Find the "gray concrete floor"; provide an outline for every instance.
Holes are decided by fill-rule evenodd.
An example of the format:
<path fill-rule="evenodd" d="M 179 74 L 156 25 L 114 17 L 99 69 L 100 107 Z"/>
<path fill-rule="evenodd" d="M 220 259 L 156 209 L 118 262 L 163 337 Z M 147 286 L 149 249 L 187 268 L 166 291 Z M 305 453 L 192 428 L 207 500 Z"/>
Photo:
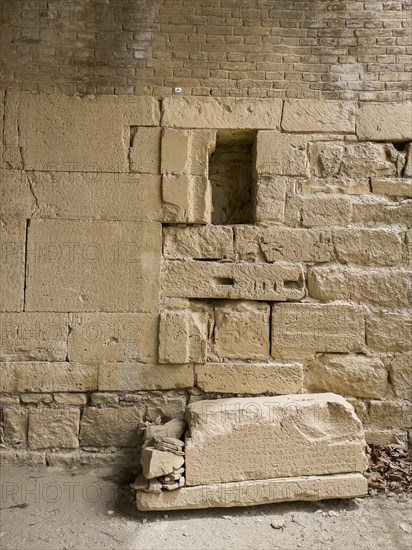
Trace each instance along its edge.
<path fill-rule="evenodd" d="M 0 547 L 5 550 L 79 550 L 196 549 L 237 550 L 250 549 L 315 550 L 322 549 L 345 550 L 360 549 L 409 550 L 412 546 L 412 500 L 405 497 L 390 498 L 386 497 L 358 499 L 350 501 L 326 501 L 315 503 L 294 503 L 266 505 L 262 507 L 157 513 L 141 513 L 134 508 L 134 494 L 123 477 L 113 475 L 106 469 L 63 470 L 43 467 L 3 466 L 1 474 Z"/>

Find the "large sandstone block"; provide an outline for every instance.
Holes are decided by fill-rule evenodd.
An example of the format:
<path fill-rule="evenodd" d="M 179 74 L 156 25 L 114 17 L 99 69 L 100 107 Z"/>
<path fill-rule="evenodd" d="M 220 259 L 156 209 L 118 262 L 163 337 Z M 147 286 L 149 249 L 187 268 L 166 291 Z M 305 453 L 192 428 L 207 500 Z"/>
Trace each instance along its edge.
<path fill-rule="evenodd" d="M 249 363 L 232 362 L 228 363 L 210 363 L 203 365 L 196 365 L 195 370 L 197 385 L 203 392 L 214 392 L 232 394 L 254 394 L 258 395 L 267 394 L 277 395 L 299 393 L 303 386 L 303 366 L 298 363 Z"/>
<path fill-rule="evenodd" d="M 372 177 L 372 189 L 374 193 L 382 195 L 401 197 L 412 197 L 412 178 L 376 178 Z"/>
<path fill-rule="evenodd" d="M 412 102 L 405 101 L 400 103 L 363 103 L 359 108 L 357 115 L 357 123 L 356 132 L 360 140 L 388 141 L 406 141 L 412 139 Z"/>
<path fill-rule="evenodd" d="M 412 343 L 411 339 L 412 331 L 412 319 L 410 314 L 407 310 L 403 311 L 377 310 L 379 311 L 370 311 L 366 313 L 366 339 L 368 347 L 376 351 L 385 352 L 397 352 L 408 351 L 412 349 Z"/>
<path fill-rule="evenodd" d="M 163 211 L 162 219 L 163 223 L 175 223 L 208 224 L 211 222 L 212 206 L 212 191 L 210 182 L 206 176 L 201 176 L 182 174 L 180 175 L 163 175 L 162 180 L 162 189 Z"/>
<path fill-rule="evenodd" d="M 412 353 L 411 352 L 403 354 L 396 355 L 392 361 L 390 367 L 390 380 L 396 396 L 399 398 L 411 401 L 412 399 Z"/>
<path fill-rule="evenodd" d="M 356 195 L 370 194 L 370 181 L 368 177 L 350 177 L 343 175 L 335 177 L 326 177 L 322 178 L 316 177 L 305 179 L 299 182 L 299 189 L 301 194 L 325 193 L 339 195 L 339 194 Z"/>
<path fill-rule="evenodd" d="M 25 172 L 18 170 L 4 170 L 0 169 L 0 219 L 9 217 L 24 218 L 30 218 L 35 209 L 35 199 L 31 191 L 28 176 Z"/>
<path fill-rule="evenodd" d="M 187 174 L 208 176 L 209 158 L 216 146 L 216 131 L 208 130 L 181 130 L 169 128 L 163 129 L 161 163 L 161 174 Z"/>
<path fill-rule="evenodd" d="M 0 313 L 0 361 L 65 361 L 67 354 L 68 319 L 66 314 L 42 313 Z"/>
<path fill-rule="evenodd" d="M 166 259 L 234 259 L 233 240 L 233 233 L 232 228 L 223 226 L 211 225 L 200 227 L 196 226 L 192 227 L 165 227 L 163 230 L 163 254 Z"/>
<path fill-rule="evenodd" d="M 181 310 L 175 311 L 171 310 L 162 312 L 160 316 L 159 341 L 159 363 L 183 364 L 190 363 L 204 363 L 206 360 L 207 336 L 207 316 L 205 313 L 186 310 Z"/>
<path fill-rule="evenodd" d="M 70 361 L 79 361 L 83 362 L 94 361 L 123 362 L 128 361 L 153 362 L 157 360 L 157 347 L 156 343 L 158 330 L 158 319 L 156 314 L 126 313 L 88 313 L 70 314 L 69 318 L 70 334 L 68 340 L 68 356 Z"/>
<path fill-rule="evenodd" d="M 5 409 L 3 412 L 3 422 L 5 441 L 14 446 L 26 446 L 27 441 L 28 419 L 28 415 L 27 410 L 21 408 L 19 409 Z"/>
<path fill-rule="evenodd" d="M 154 390 L 172 389 L 189 388 L 194 386 L 194 369 L 193 365 L 158 365 L 156 364 L 148 365 L 133 363 L 104 363 L 99 366 L 99 375 L 98 386 L 100 391 L 131 391 Z"/>
<path fill-rule="evenodd" d="M 380 359 L 357 355 L 326 354 L 317 358 L 310 364 L 305 376 L 305 384 L 308 390 L 312 392 L 325 392 L 330 391 L 344 396 L 364 398 L 381 398 L 385 395 L 387 386 L 387 371 Z"/>
<path fill-rule="evenodd" d="M 187 128 L 234 129 L 278 129 L 280 124 L 282 101 L 275 99 L 218 98 L 206 97 L 164 97 L 163 103 L 162 126 L 167 127 Z"/>
<path fill-rule="evenodd" d="M 80 445 L 78 437 L 79 429 L 80 412 L 79 408 L 68 408 L 64 409 L 32 409 L 29 413 L 28 438 L 29 449 L 60 448 L 76 448 Z"/>
<path fill-rule="evenodd" d="M 255 222 L 276 222 L 283 223 L 285 215 L 286 198 L 288 194 L 294 191 L 295 186 L 293 178 L 265 176 L 260 175 L 257 180 L 255 204 Z"/>
<path fill-rule="evenodd" d="M 164 261 L 163 266 L 162 280 L 163 294 L 170 297 L 201 298 L 217 298 L 280 301 L 290 301 L 302 299 L 305 295 L 303 271 L 300 265 L 281 263 L 274 265 L 250 264 L 235 264 L 211 262 L 182 262 Z"/>
<path fill-rule="evenodd" d="M 351 263 L 363 265 L 378 266 L 390 266 L 399 265 L 402 260 L 402 235 L 398 232 L 393 231 L 386 229 L 358 229 L 333 229 L 333 242 L 338 260 L 343 263 Z"/>
<path fill-rule="evenodd" d="M 362 306 L 338 303 L 334 304 L 319 304 L 303 303 L 301 304 L 278 304 L 273 307 L 272 314 L 272 356 L 284 360 L 304 359 L 320 352 L 362 352 L 365 345 L 365 324 Z"/>
<path fill-rule="evenodd" d="M 282 119 L 282 129 L 287 132 L 340 133 L 355 133 L 355 103 L 347 101 L 334 101 L 300 100 L 293 99 L 284 101 L 284 107 Z"/>
<path fill-rule="evenodd" d="M 121 447 L 134 447 L 137 443 L 137 426 L 142 420 L 144 411 L 142 406 L 132 406 L 132 407 L 110 408 L 112 407 L 100 408 L 90 407 L 85 409 L 82 416 L 80 426 L 80 441 L 83 446 L 89 446 L 108 447 L 112 446 Z"/>
<path fill-rule="evenodd" d="M 283 175 L 284 176 L 305 176 L 309 175 L 309 165 L 306 151 L 307 147 L 307 140 L 305 136 L 288 135 L 273 131 L 259 131 L 257 134 L 256 147 L 256 170 L 258 175 L 267 176 Z"/>
<path fill-rule="evenodd" d="M 162 129 L 159 127 L 148 127 L 140 126 L 136 128 L 133 136 L 133 129 L 131 129 L 130 160 L 130 165 L 131 171 L 140 173 L 153 174 L 160 174 L 160 153 Z"/>
<path fill-rule="evenodd" d="M 156 310 L 159 266 L 161 253 L 161 225 L 154 223 L 83 221 L 37 220 L 31 222 L 29 229 L 27 250 L 28 260 L 26 299 L 26 309 L 30 311 L 89 311 L 94 310 L 151 312 Z"/>
<path fill-rule="evenodd" d="M 191 486 L 285 477 L 335 474 L 340 473 L 363 472 L 367 467 L 367 460 L 364 451 L 365 443 L 362 425 L 349 404 L 339 395 L 327 394 L 291 395 L 274 397 L 232 398 L 213 401 L 199 401 L 188 405 L 185 415 L 189 432 L 186 437 L 185 457 L 186 483 Z"/>
<path fill-rule="evenodd" d="M 23 310 L 24 302 L 25 266 L 25 250 L 26 224 L 25 220 L 21 220 L 9 218 L 6 218 L 0 221 L 0 311 L 7 312 L 18 312 Z"/>
<path fill-rule="evenodd" d="M 332 300 L 349 300 L 360 303 L 367 303 L 384 307 L 408 307 L 410 303 L 411 289 L 411 279 L 409 270 L 405 269 L 375 268 L 365 269 L 340 266 L 329 266 L 325 268 L 321 266 L 310 269 L 308 275 L 308 288 L 310 296 L 316 299 L 325 301 Z"/>
<path fill-rule="evenodd" d="M 370 197 L 364 197 L 353 202 L 352 211 L 352 223 L 372 226 L 385 224 L 388 225 L 397 225 L 410 226 L 410 221 L 412 218 L 412 200 L 405 200 L 401 202 L 392 202 L 382 197 L 372 196 Z"/>
<path fill-rule="evenodd" d="M 347 226 L 350 222 L 351 212 L 351 199 L 349 196 L 322 194 L 294 196 L 287 201 L 285 216 L 285 224 L 296 227 L 301 226 L 310 228 L 313 227 Z"/>

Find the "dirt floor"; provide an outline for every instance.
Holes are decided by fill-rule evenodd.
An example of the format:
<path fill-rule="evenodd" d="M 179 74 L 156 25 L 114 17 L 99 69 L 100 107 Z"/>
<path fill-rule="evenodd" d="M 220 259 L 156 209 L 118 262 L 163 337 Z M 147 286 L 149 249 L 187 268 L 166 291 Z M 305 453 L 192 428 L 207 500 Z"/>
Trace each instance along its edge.
<path fill-rule="evenodd" d="M 402 550 L 412 548 L 412 501 L 403 495 L 394 497 L 381 496 L 347 501 L 327 501 L 311 503 L 275 504 L 252 508 L 223 509 L 161 513 L 140 513 L 134 507 L 134 493 L 124 477 L 110 475 L 107 469 L 62 470 L 43 467 L 2 466 L 1 474 L 0 548 L 7 550 L 78 550 L 197 549 L 230 550 L 257 549 L 329 549 L 338 550 L 369 549 Z"/>

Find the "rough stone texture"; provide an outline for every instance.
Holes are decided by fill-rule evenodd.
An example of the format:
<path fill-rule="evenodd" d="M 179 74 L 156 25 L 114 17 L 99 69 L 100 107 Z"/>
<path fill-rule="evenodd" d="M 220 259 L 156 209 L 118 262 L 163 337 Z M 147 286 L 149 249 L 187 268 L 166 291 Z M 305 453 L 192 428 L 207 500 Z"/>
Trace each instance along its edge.
<path fill-rule="evenodd" d="M 264 265 L 236 264 L 209 262 L 189 262 L 181 263 L 166 261 L 163 265 L 162 282 L 164 295 L 171 297 L 247 299 L 256 300 L 283 301 L 298 300 L 305 296 L 302 266 L 283 263 L 272 265 Z"/>
<path fill-rule="evenodd" d="M 405 353 L 407 354 L 397 355 L 392 361 L 390 367 L 390 379 L 396 396 L 402 399 L 412 401 L 412 353 Z"/>
<path fill-rule="evenodd" d="M 372 400 L 369 404 L 369 424 L 375 428 L 393 428 L 393 426 L 404 426 L 407 419 L 406 410 L 404 407 L 402 402 L 391 401 L 387 400 Z"/>
<path fill-rule="evenodd" d="M 355 133 L 355 104 L 348 101 L 325 101 L 303 100 L 286 100 L 284 103 L 284 109 L 282 119 L 282 130 L 286 132 L 314 132 L 327 133 L 331 132 L 336 133 Z"/>
<path fill-rule="evenodd" d="M 163 175 L 162 179 L 163 223 L 175 223 L 206 224 L 211 222 L 212 202 L 210 181 L 204 176 L 198 176 L 183 174 L 179 175 Z"/>
<path fill-rule="evenodd" d="M 28 441 L 30 449 L 59 448 L 76 448 L 79 446 L 78 435 L 79 428 L 80 412 L 78 408 L 70 408 L 68 409 L 33 409 L 29 411 L 29 424 Z"/>
<path fill-rule="evenodd" d="M 360 106 L 358 111 L 356 132 L 360 140 L 390 141 L 404 141 L 412 139 L 412 103 L 406 101 L 398 103 L 367 103 Z"/>
<path fill-rule="evenodd" d="M 367 311 L 366 318 L 366 338 L 367 344 L 371 349 L 381 352 L 398 352 L 412 350 L 412 345 L 411 337 L 412 331 L 412 320 L 408 311 L 398 312 L 387 310 Z"/>
<path fill-rule="evenodd" d="M 403 173 L 404 178 L 405 177 L 412 177 L 412 143 L 408 143 L 406 147 L 405 146 L 406 161 Z"/>
<path fill-rule="evenodd" d="M 219 128 L 230 129 L 248 128 L 265 129 L 279 129 L 282 104 L 280 100 L 274 99 L 218 98 L 205 97 L 201 98 L 191 97 L 166 97 L 163 101 L 162 125 L 166 127 L 189 128 L 206 128 L 215 129 Z"/>
<path fill-rule="evenodd" d="M 146 127 L 140 126 L 136 128 L 136 132 L 134 136 L 131 136 L 131 143 L 129 156 L 130 160 L 130 165 L 131 171 L 136 172 L 150 174 L 160 174 L 160 151 L 162 130 L 158 127 Z"/>
<path fill-rule="evenodd" d="M 314 392 L 330 391 L 341 395 L 358 397 L 363 398 L 383 398 L 386 392 L 387 382 L 387 371 L 380 359 L 357 355 L 326 354 L 319 357 L 311 363 L 305 377 L 305 385 L 309 391 Z"/>
<path fill-rule="evenodd" d="M 88 399 L 87 394 L 81 393 L 69 393 L 63 392 L 65 393 L 55 393 L 53 396 L 55 402 L 59 404 L 66 405 L 83 405 L 87 404 Z"/>
<path fill-rule="evenodd" d="M 162 174 L 182 174 L 203 175 L 207 176 L 208 172 L 209 156 L 215 150 L 216 144 L 216 131 L 208 130 L 179 130 L 168 128 L 163 129 L 161 161 L 161 170 Z"/>
<path fill-rule="evenodd" d="M 0 311 L 5 312 L 18 312 L 23 310 L 24 294 L 24 272 L 25 236 L 26 224 L 24 220 L 8 218 L 0 221 Z"/>
<path fill-rule="evenodd" d="M 5 439 L 9 444 L 19 446 L 21 445 L 26 446 L 27 440 L 28 415 L 26 410 L 18 409 L 5 409 L 3 413 L 3 426 Z"/>
<path fill-rule="evenodd" d="M 367 303 L 384 307 L 408 307 L 410 302 L 411 288 L 410 272 L 405 269 L 366 269 L 336 266 L 331 266 L 326 269 L 319 267 L 310 269 L 308 276 L 308 288 L 310 296 L 323 301 L 332 300 L 349 300 L 360 303 Z"/>
<path fill-rule="evenodd" d="M 19 170 L 4 170 L 0 169 L 0 218 L 9 217 L 30 218 L 35 208 L 35 199 L 31 191 L 27 173 Z"/>
<path fill-rule="evenodd" d="M 318 352 L 362 352 L 365 342 L 365 325 L 362 307 L 348 304 L 313 304 L 306 303 L 302 304 L 276 304 L 272 311 L 272 356 L 284 360 L 290 360 L 306 358 Z"/>
<path fill-rule="evenodd" d="M 186 437 L 185 458 L 186 485 L 190 486 L 237 481 L 356 472 L 363 472 L 368 465 L 364 450 L 365 441 L 361 423 L 350 406 L 342 397 L 332 394 L 312 395 L 291 395 L 276 397 L 235 398 L 216 401 L 200 401 L 188 405 L 186 412 L 189 433 Z"/>
<path fill-rule="evenodd" d="M 412 198 L 412 178 L 372 178 L 372 189 L 374 193 L 383 195 L 392 196 L 407 197 Z"/>
<path fill-rule="evenodd" d="M 84 410 L 81 421 L 80 430 L 80 441 L 82 445 L 101 446 L 134 447 L 137 443 L 137 426 L 142 419 L 143 411 L 141 406 L 131 406 L 133 407 L 113 408 L 109 407 L 105 408 L 88 408 Z"/>
<path fill-rule="evenodd" d="M 63 314 L 43 313 L 0 313 L 0 361 L 65 361 L 67 354 L 67 344 L 68 330 L 67 315 Z"/>
<path fill-rule="evenodd" d="M 402 237 L 400 233 L 386 229 L 352 229 L 337 229 L 333 230 L 333 243 L 338 260 L 343 263 L 351 263 L 372 266 L 392 266 L 399 265 L 402 260 Z"/>
<path fill-rule="evenodd" d="M 349 197 L 345 196 L 338 196 L 326 194 L 295 196 L 288 200 L 286 206 L 285 223 L 292 226 L 315 227 L 347 226 L 350 222 L 351 210 L 351 201 Z"/>
<path fill-rule="evenodd" d="M 299 182 L 299 189 L 302 194 L 320 193 L 337 194 L 358 195 L 369 194 L 370 190 L 370 183 L 368 177 L 361 177 L 357 176 L 352 178 L 344 175 L 340 175 L 336 177 L 314 178 L 306 179 Z"/>
<path fill-rule="evenodd" d="M 123 391 L 146 390 L 156 390 L 177 388 L 188 388 L 194 385 L 193 365 L 145 365 L 133 363 L 108 363 L 99 365 L 99 381 L 98 388 L 102 391 Z"/>
<path fill-rule="evenodd" d="M 294 187 L 294 183 L 287 178 L 276 178 L 265 176 L 259 176 L 257 184 L 255 207 L 255 222 L 277 222 L 284 223 L 285 207 L 287 192 Z"/>
<path fill-rule="evenodd" d="M 185 487 L 175 491 L 156 494 L 137 491 L 136 503 L 139 511 L 190 509 L 198 509 L 212 507 L 227 507 L 250 506 L 279 502 L 324 500 L 332 498 L 352 498 L 366 496 L 368 487 L 367 480 L 360 474 L 340 474 L 334 475 L 283 478 L 260 481 L 250 481 L 192 487 Z"/>
<path fill-rule="evenodd" d="M 222 226 L 209 226 L 200 227 L 165 227 L 163 231 L 163 256 L 167 259 L 234 259 L 233 242 L 233 233 L 231 228 Z"/>
<path fill-rule="evenodd" d="M 207 329 L 207 319 L 206 315 L 200 312 L 186 311 L 165 311 L 160 314 L 159 341 L 159 363 L 167 363 L 182 364 L 195 362 L 202 363 L 206 361 Z"/>
<path fill-rule="evenodd" d="M 161 245 L 161 225 L 153 223 L 141 224 L 130 222 L 108 222 L 37 220 L 31 223 L 28 236 L 28 266 L 26 300 L 27 310 L 60 311 L 129 311 L 150 312 L 156 309 L 157 273 L 159 269 Z"/>
<path fill-rule="evenodd" d="M 150 479 L 156 478 L 163 475 L 167 475 L 178 469 L 183 465 L 185 460 L 183 456 L 179 456 L 170 452 L 157 450 L 152 447 L 147 447 L 142 451 L 141 458 L 141 462 L 145 478 Z"/>
<path fill-rule="evenodd" d="M 309 166 L 306 152 L 307 144 L 307 140 L 306 136 L 293 136 L 273 131 L 260 131 L 257 133 L 256 154 L 256 170 L 258 175 L 267 176 L 281 175 L 288 176 L 305 176 L 309 175 Z"/>
<path fill-rule="evenodd" d="M 299 393 L 303 386 L 303 368 L 301 364 L 295 363 L 284 364 L 278 363 L 234 363 L 209 363 L 205 365 L 196 365 L 195 370 L 197 385 L 200 389 L 206 392 L 215 392 L 233 394 L 253 394 L 257 395 L 266 394 L 277 395 Z"/>
<path fill-rule="evenodd" d="M 109 362 L 136 361 L 147 363 L 152 363 L 157 360 L 157 350 L 158 316 L 153 314 L 130 313 L 79 313 L 69 315 L 70 334 L 68 338 L 68 356 L 70 361 L 105 361 Z"/>
<path fill-rule="evenodd" d="M 144 401 L 145 407 L 146 418 L 152 422 L 156 422 L 159 416 L 167 420 L 175 418 L 182 419 L 185 409 L 187 400 L 185 392 L 181 392 L 171 391 L 171 392 L 147 396 Z"/>
<path fill-rule="evenodd" d="M 11 169 L 22 169 L 22 152 L 20 146 L 20 141 L 18 121 L 19 105 L 19 93 L 15 90 L 7 90 L 6 92 L 5 99 L 3 127 L 3 138 L 4 142 L 3 153 L 3 160 L 6 168 Z"/>
<path fill-rule="evenodd" d="M 352 204 L 352 222 L 358 224 L 358 223 L 372 226 L 385 224 L 388 225 L 399 225 L 408 226 L 412 217 L 412 201 L 392 202 L 382 197 L 373 196 L 360 199 Z"/>

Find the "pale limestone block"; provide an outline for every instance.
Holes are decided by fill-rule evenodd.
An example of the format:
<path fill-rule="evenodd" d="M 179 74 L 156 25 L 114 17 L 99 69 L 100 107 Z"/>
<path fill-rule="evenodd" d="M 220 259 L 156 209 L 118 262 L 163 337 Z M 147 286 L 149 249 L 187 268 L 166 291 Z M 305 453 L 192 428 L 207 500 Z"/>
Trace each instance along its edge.
<path fill-rule="evenodd" d="M 305 100 L 292 99 L 284 101 L 284 107 L 281 126 L 284 131 L 289 132 L 340 133 L 355 133 L 355 115 L 356 109 L 354 103 L 349 101 Z"/>
<path fill-rule="evenodd" d="M 53 397 L 55 402 L 59 404 L 66 405 L 83 405 L 87 404 L 88 399 L 87 394 L 83 393 L 68 393 L 65 392 L 61 393 L 55 393 Z"/>
<path fill-rule="evenodd" d="M 154 394 L 147 394 L 143 396 L 143 403 L 145 406 L 145 418 L 154 423 L 160 415 L 165 420 L 169 420 L 175 418 L 182 419 L 183 417 L 187 401 L 186 394 L 185 392 L 170 391 L 170 392 Z"/>
<path fill-rule="evenodd" d="M 384 224 L 389 225 L 399 225 L 408 226 L 412 217 L 412 201 L 393 202 L 389 201 L 383 197 L 371 196 L 354 201 L 352 207 L 352 223 L 358 223 L 371 226 Z"/>
<path fill-rule="evenodd" d="M 375 428 L 398 428 L 405 427 L 405 421 L 408 420 L 407 407 L 404 403 L 399 401 L 377 400 L 378 401 L 371 400 L 369 404 L 369 424 Z"/>
<path fill-rule="evenodd" d="M 291 360 L 308 358 L 319 352 L 361 352 L 365 344 L 365 325 L 362 306 L 339 303 L 333 304 L 317 304 L 303 303 L 301 304 L 279 304 L 274 306 L 272 312 L 272 356 L 284 360 Z"/>
<path fill-rule="evenodd" d="M 193 387 L 194 383 L 193 365 L 145 365 L 133 363 L 104 363 L 99 366 L 99 390 L 104 391 L 130 391 L 171 389 L 188 388 Z"/>
<path fill-rule="evenodd" d="M 200 227 L 196 226 L 190 227 L 165 227 L 163 230 L 163 256 L 167 259 L 177 260 L 184 259 L 234 259 L 233 240 L 233 233 L 232 228 L 223 226 L 210 225 Z"/>
<path fill-rule="evenodd" d="M 366 336 L 367 344 L 372 350 L 383 352 L 398 352 L 412 350 L 412 345 L 411 337 L 412 331 L 412 319 L 410 313 L 406 311 L 375 310 L 366 312 Z"/>
<path fill-rule="evenodd" d="M 317 178 L 303 179 L 299 184 L 299 192 L 303 194 L 318 193 L 357 195 L 369 194 L 370 190 L 369 177 L 357 177 L 353 178 L 343 175 L 337 177 Z"/>
<path fill-rule="evenodd" d="M 321 475 L 356 472 L 363 472 L 367 467 L 367 460 L 364 452 L 365 442 L 362 425 L 351 406 L 341 396 L 328 393 L 320 394 L 291 395 L 271 397 L 229 398 L 212 401 L 200 401 L 188 405 L 185 416 L 190 434 L 186 436 L 185 456 L 186 484 L 191 486 L 238 481 L 270 479 L 282 477 Z"/>
<path fill-rule="evenodd" d="M 367 142 L 346 145 L 344 154 L 341 165 L 341 171 L 348 176 L 353 177 L 360 176 L 364 176 L 368 177 L 377 175 L 384 176 L 393 176 L 397 174 L 397 164 L 398 152 L 392 144 L 379 144 Z"/>
<path fill-rule="evenodd" d="M 183 174 L 179 175 L 163 175 L 162 179 L 163 223 L 174 223 L 209 224 L 211 221 L 212 207 L 212 192 L 210 182 L 206 176 L 198 176 Z"/>
<path fill-rule="evenodd" d="M 310 365 L 306 373 L 305 382 L 306 387 L 309 391 L 314 392 L 330 391 L 345 396 L 349 396 L 363 398 L 380 398 L 385 395 L 387 386 L 387 371 L 382 362 L 377 358 L 370 358 L 365 356 L 359 355 L 325 354 L 315 359 Z"/>
<path fill-rule="evenodd" d="M 389 141 L 404 141 L 412 139 L 412 102 L 405 101 L 398 103 L 364 103 L 358 108 L 356 132 L 360 140 Z"/>
<path fill-rule="evenodd" d="M 385 307 L 406 307 L 410 306 L 411 284 L 410 270 L 406 269 L 384 268 L 363 268 L 340 266 L 329 266 L 325 268 L 321 266 L 312 268 L 308 271 L 308 290 L 311 297 L 322 301 L 337 300 L 350 300 L 354 302 L 370 304 Z"/>
<path fill-rule="evenodd" d="M 159 362 L 175 364 L 202 363 L 206 362 L 207 334 L 207 316 L 205 313 L 192 311 L 165 311 L 160 314 L 159 345 Z"/>
<path fill-rule="evenodd" d="M 17 409 L 5 409 L 3 413 L 4 431 L 5 441 L 12 445 L 19 445 L 26 446 L 27 440 L 28 417 L 27 410 L 22 408 Z"/>
<path fill-rule="evenodd" d="M 184 456 L 177 455 L 170 452 L 157 450 L 152 447 L 147 447 L 141 451 L 141 463 L 144 475 L 146 479 L 153 479 L 161 476 L 170 474 L 174 471 L 179 469 L 184 463 Z"/>
<path fill-rule="evenodd" d="M 2 465 L 36 465 L 40 464 L 46 467 L 46 452 L 44 451 L 14 450 L 16 449 L 0 449 L 0 461 Z"/>
<path fill-rule="evenodd" d="M 20 94 L 15 90 L 8 89 L 5 93 L 4 115 L 2 140 L 3 142 L 3 159 L 4 167 L 10 169 L 19 169 L 23 168 L 23 165 L 19 124 L 19 108 Z"/>
<path fill-rule="evenodd" d="M 66 314 L 42 313 L 25 313 L 0 313 L 0 361 L 65 361 L 67 354 L 68 319 Z"/>
<path fill-rule="evenodd" d="M 362 229 L 353 228 L 349 229 L 333 229 L 333 242 L 338 260 L 342 263 L 351 263 L 370 266 L 388 266 L 399 265 L 402 260 L 402 241 L 400 233 L 386 229 Z"/>
<path fill-rule="evenodd" d="M 390 380 L 396 396 L 399 398 L 411 401 L 412 399 L 412 352 L 402 354 L 395 356 L 390 365 Z"/>
<path fill-rule="evenodd" d="M 170 297 L 242 299 L 249 300 L 290 301 L 302 299 L 305 295 L 303 271 L 301 266 L 280 262 L 274 265 L 238 263 L 237 264 L 210 262 L 183 262 L 164 261 L 163 266 L 162 278 L 163 294 Z"/>
<path fill-rule="evenodd" d="M 289 135 L 274 131 L 259 131 L 257 134 L 256 147 L 256 171 L 259 176 L 274 176 L 278 175 L 289 176 L 309 176 L 309 166 L 306 149 L 307 149 L 307 140 L 305 136 Z"/>
<path fill-rule="evenodd" d="M 387 196 L 412 197 L 412 178 L 382 178 L 372 177 L 372 189 L 374 193 Z"/>
<path fill-rule="evenodd" d="M 270 305 L 251 302 L 230 302 L 214 308 L 214 323 L 209 360 L 229 359 L 240 360 L 248 359 L 257 361 L 262 360 L 269 360 L 270 350 L 269 322 L 270 312 Z"/>
<path fill-rule="evenodd" d="M 236 241 L 236 253 L 239 260 L 252 261 L 263 260 L 267 262 L 287 261 L 294 262 L 330 262 L 334 256 L 331 229 L 293 229 L 273 226 L 265 227 L 241 225 L 235 227 Z"/>
<path fill-rule="evenodd" d="M 345 147 L 343 142 L 316 142 L 314 143 L 310 143 L 308 149 L 308 156 L 310 164 L 311 172 L 314 175 L 322 178 L 329 177 L 337 177 L 340 173 L 341 163 L 343 158 Z"/>
<path fill-rule="evenodd" d="M 10 218 L 0 220 L 0 311 L 5 312 L 18 312 L 23 310 L 24 304 L 25 264 L 25 249 L 26 227 L 26 221 Z"/>
<path fill-rule="evenodd" d="M 158 281 L 162 241 L 160 224 L 150 223 L 88 221 L 34 220 L 29 227 L 27 251 L 28 255 L 28 265 L 26 299 L 26 310 L 31 311 L 68 311 L 77 312 L 94 310 L 151 312 L 156 310 Z"/>
<path fill-rule="evenodd" d="M 30 409 L 29 414 L 28 443 L 30 449 L 59 448 L 75 448 L 79 447 L 79 440 L 78 436 L 79 430 L 80 412 L 79 408 L 51 409 L 43 409 Z"/>
<path fill-rule="evenodd" d="M 198 387 L 205 392 L 213 392 L 239 394 L 250 394 L 257 395 L 268 394 L 277 395 L 299 393 L 303 386 L 303 366 L 298 363 L 247 363 L 231 362 L 229 363 L 211 363 L 195 366 L 195 371 Z"/>
<path fill-rule="evenodd" d="M 118 405 L 119 403 L 119 395 L 115 393 L 106 392 L 102 393 L 98 392 L 92 393 L 90 402 L 94 405 Z"/>
<path fill-rule="evenodd" d="M 179 130 L 168 128 L 163 129 L 161 156 L 161 174 L 173 174 L 177 175 L 182 174 L 190 174 L 190 152 L 191 132 L 186 130 Z"/>
<path fill-rule="evenodd" d="M 146 426 L 144 433 L 144 437 L 145 441 L 150 440 L 156 436 L 161 437 L 173 437 L 179 439 L 181 439 L 186 427 L 184 420 L 175 418 L 163 424 L 159 425 L 154 424 Z"/>
<path fill-rule="evenodd" d="M 0 391 L 11 393 L 28 392 L 53 392 L 78 391 L 76 392 L 88 391 L 97 389 L 97 365 L 83 365 L 76 363 L 65 363 L 55 362 L 51 363 L 41 362 L 17 362 L 15 363 L 3 363 L 1 366 Z"/>
<path fill-rule="evenodd" d="M 136 221 L 149 221 L 160 220 L 162 207 L 161 194 L 161 180 L 160 175 L 141 174 L 58 172 L 33 172 L 28 175 L 37 203 L 37 207 L 33 217 L 38 218 L 51 218 L 113 220 Z"/>
<path fill-rule="evenodd" d="M 368 445 L 385 446 L 393 444 L 399 444 L 399 441 L 404 441 L 405 443 L 408 439 L 408 433 L 404 430 L 398 430 L 394 429 L 388 430 L 375 428 L 371 428 L 365 425 L 365 439 Z"/>
<path fill-rule="evenodd" d="M 114 408 L 110 407 L 102 408 L 89 407 L 84 410 L 80 425 L 80 441 L 82 446 L 92 445 L 90 446 L 105 447 L 113 446 L 120 447 L 134 447 L 137 443 L 137 427 L 143 416 L 143 410 L 141 406 L 126 407 Z"/>
<path fill-rule="evenodd" d="M 130 150 L 130 167 L 132 172 L 151 174 L 155 175 L 160 173 L 160 153 L 162 129 L 159 127 L 148 127 L 140 126 L 136 128 L 136 132 L 132 139 Z"/>
<path fill-rule="evenodd" d="M 51 394 L 45 393 L 25 393 L 20 396 L 20 399 L 23 404 L 35 404 L 44 403 L 49 404 L 53 402 L 53 397 Z"/>
<path fill-rule="evenodd" d="M 293 182 L 286 178 L 275 178 L 266 176 L 259 176 L 257 183 L 255 205 L 255 218 L 256 222 L 275 222 L 282 223 L 284 222 L 286 198 L 288 192 L 293 186 Z"/>
<path fill-rule="evenodd" d="M 277 99 L 218 98 L 206 97 L 181 97 L 172 96 L 163 98 L 163 110 L 162 123 L 163 127 L 220 129 L 278 129 L 280 124 L 282 101 Z"/>
<path fill-rule="evenodd" d="M 350 223 L 351 209 L 351 198 L 343 195 L 321 194 L 294 196 L 287 201 L 285 217 L 285 224 L 292 226 L 314 227 L 331 226 L 345 226 Z"/>
<path fill-rule="evenodd" d="M 81 313 L 69 315 L 69 325 L 71 329 L 68 341 L 68 356 L 70 361 L 88 362 L 93 361 L 105 361 L 110 362 L 137 361 L 145 363 L 152 363 L 157 360 L 157 352 L 158 316 L 154 314 L 130 313 L 96 313 Z"/>
<path fill-rule="evenodd" d="M 22 218 L 30 218 L 35 209 L 35 199 L 31 191 L 29 181 L 26 172 L 18 170 L 0 170 L 0 219 L 9 217 Z"/>

